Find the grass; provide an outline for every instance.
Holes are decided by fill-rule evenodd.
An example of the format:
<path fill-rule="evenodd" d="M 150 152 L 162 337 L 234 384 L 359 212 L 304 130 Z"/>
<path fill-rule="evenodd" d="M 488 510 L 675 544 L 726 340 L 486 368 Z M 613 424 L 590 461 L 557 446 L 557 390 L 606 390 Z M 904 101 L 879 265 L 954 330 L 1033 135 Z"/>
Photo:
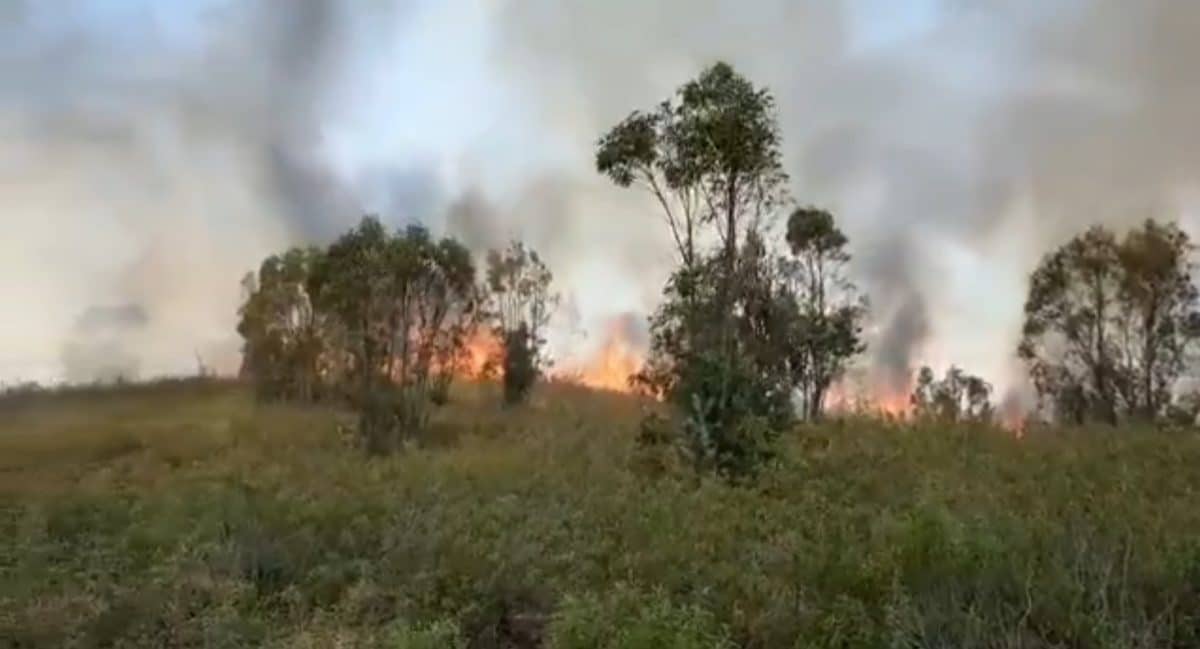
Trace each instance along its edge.
<path fill-rule="evenodd" d="M 258 406 L 241 386 L 208 381 L 28 395 L 0 400 L 0 647 L 530 647 L 616 649 L 755 647 L 1200 647 L 1200 436 L 1151 430 L 1041 431 L 1018 440 L 999 430 L 923 427 L 853 418 L 788 434 L 780 460 L 753 487 L 734 487 L 682 473 L 655 474 L 633 444 L 641 406 L 630 398 L 561 386 L 544 386 L 527 408 L 502 409 L 489 388 L 463 388 L 436 417 L 429 444 L 391 458 L 368 460 L 348 445 L 344 431 L 354 418 L 317 407 Z"/>

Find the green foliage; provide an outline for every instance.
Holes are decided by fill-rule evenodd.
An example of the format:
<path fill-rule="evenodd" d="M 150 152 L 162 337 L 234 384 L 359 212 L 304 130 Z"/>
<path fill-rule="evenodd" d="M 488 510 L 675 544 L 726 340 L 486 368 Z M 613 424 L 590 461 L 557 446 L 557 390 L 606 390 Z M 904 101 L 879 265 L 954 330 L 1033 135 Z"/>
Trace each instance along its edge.
<path fill-rule="evenodd" d="M 866 306 L 841 271 L 848 259 L 847 242 L 828 212 L 811 208 L 795 210 L 788 222 L 789 259 L 774 253 L 764 236 L 766 221 L 788 201 L 773 97 L 768 90 L 756 87 L 724 63 L 717 63 L 683 86 L 653 112 L 634 112 L 599 140 L 595 167 L 619 186 L 639 185 L 657 198 L 676 246 L 680 263 L 664 288 L 664 299 L 651 319 L 650 359 L 633 380 L 638 388 L 676 407 L 677 441 L 696 467 L 714 469 L 730 477 L 750 475 L 769 455 L 770 441 L 791 421 L 793 393 L 801 393 L 805 415 L 814 420 L 821 414 L 825 394 L 851 357 L 862 352 L 861 323 Z"/>
<path fill-rule="evenodd" d="M 673 395 L 673 402 L 679 412 L 680 438 L 678 443 L 688 462 L 697 470 L 712 470 L 728 478 L 736 480 L 752 476 L 774 455 L 773 442 L 791 421 L 791 407 L 786 387 L 771 383 L 771 378 L 754 365 L 744 362 L 730 363 L 716 353 L 699 353 L 691 355 L 679 370 L 679 383 Z"/>
<path fill-rule="evenodd" d="M 1196 340 L 1198 291 L 1192 279 L 1192 243 L 1178 226 L 1149 220 L 1120 239 L 1104 227 L 1094 226 L 1045 257 L 1031 277 L 1022 338 L 1017 352 L 1028 364 L 1040 397 L 1060 420 L 1078 423 L 1097 419 L 1113 424 L 1126 417 L 1154 420 L 1166 415 L 1189 349 Z"/>
<path fill-rule="evenodd" d="M 266 399 L 311 401 L 332 396 L 334 381 L 329 378 L 336 363 L 335 324 L 316 310 L 306 283 L 314 267 L 321 263 L 324 252 L 316 248 L 292 248 L 283 254 L 270 256 L 262 263 L 257 274 L 248 274 L 243 281 L 245 300 L 239 311 L 238 333 L 244 338 L 242 376 L 253 379 L 260 397 Z"/>
<path fill-rule="evenodd" d="M 450 378 L 461 361 L 466 338 L 476 330 L 481 313 L 470 251 L 452 239 L 433 240 L 425 229 L 413 226 L 391 235 L 375 217 L 367 217 L 325 249 L 297 249 L 266 259 L 257 275 L 243 282 L 248 293 L 239 330 L 245 341 L 243 374 L 253 380 L 261 398 L 311 401 L 328 396 L 352 401 L 360 410 L 360 437 L 370 452 L 385 452 L 402 447 L 402 440 L 414 438 L 425 427 L 429 405 L 445 401 Z"/>
<path fill-rule="evenodd" d="M 722 261 L 711 257 L 699 270 L 679 269 L 669 284 L 662 304 L 651 320 L 651 354 L 647 364 L 634 378 L 635 386 L 672 406 L 675 415 L 668 421 L 677 428 L 672 443 L 687 459 L 688 464 L 699 470 L 714 470 L 734 480 L 754 475 L 760 464 L 771 457 L 771 443 L 793 419 L 791 376 L 786 361 L 789 309 L 794 303 L 784 301 L 767 267 L 766 257 L 751 247 L 740 257 L 737 276 L 740 289 L 735 308 L 734 330 L 727 336 L 719 324 L 727 318 L 721 286 Z"/>
<path fill-rule="evenodd" d="M 527 408 L 501 408 L 486 389 L 457 384 L 449 405 L 432 413 L 430 443 L 411 452 L 366 460 L 340 442 L 335 431 L 354 417 L 327 404 L 262 404 L 236 383 L 179 383 L 43 395 L 0 417 L 0 647 L 391 647 L 402 641 L 480 647 L 572 646 L 565 642 L 658 642 L 648 646 L 706 646 L 707 639 L 747 647 L 1191 647 L 1200 642 L 1200 523 L 1193 497 L 1200 488 L 1200 437 L 1148 428 L 1029 430 L 1022 439 L 988 428 L 956 436 L 957 425 L 926 421 L 898 426 L 866 419 L 827 420 L 776 440 L 777 457 L 748 488 L 689 474 L 662 474 L 652 483 L 628 470 L 643 404 L 632 398 L 547 383 Z"/>
<path fill-rule="evenodd" d="M 548 649 L 730 649 L 734 646 L 727 632 L 711 613 L 699 607 L 674 605 L 662 592 L 648 594 L 639 592 L 624 584 L 618 584 L 614 589 L 601 595 L 567 596 L 549 629 Z"/>
<path fill-rule="evenodd" d="M 778 456 L 751 488 L 663 475 L 651 485 L 626 469 L 642 404 L 626 397 L 546 385 L 547 408 L 501 409 L 486 391 L 459 390 L 431 424 L 445 443 L 368 462 L 336 441 L 335 426 L 347 416 L 325 405 L 257 404 L 242 386 L 190 384 L 47 396 L 0 421 L 0 644 L 22 647 L 395 647 L 402 644 L 482 647 L 744 647 L 1193 647 L 1199 640 L 1200 519 L 1195 514 L 1200 438 L 1147 428 L 1029 431 L 1022 440 L 988 428 L 967 436 L 935 420 L 899 426 L 868 420 L 826 421 L 778 440 Z M 105 451 L 132 437 L 138 446 L 118 454 Z"/>
<path fill-rule="evenodd" d="M 743 229 L 758 227 L 757 219 L 783 202 L 787 177 L 782 168 L 774 99 L 766 88 L 757 88 L 725 62 L 713 64 L 651 112 L 634 111 L 599 140 L 596 155 L 596 169 L 622 188 L 637 184 L 652 193 L 662 207 L 684 269 L 697 267 L 708 238 L 702 228 L 712 226 L 721 240 L 728 263 L 732 265 Z"/>
<path fill-rule="evenodd" d="M 558 295 L 549 291 L 553 276 L 536 251 L 528 249 L 520 242 L 514 241 L 504 251 L 492 250 L 487 255 L 486 292 L 493 334 L 501 343 L 499 351 L 501 358 L 492 360 L 494 364 L 502 369 L 503 394 L 505 403 L 512 405 L 523 402 L 549 361 L 542 352 L 545 344 L 544 330 L 558 302 Z"/>
<path fill-rule="evenodd" d="M 786 238 L 792 257 L 784 261 L 783 275 L 786 279 L 791 293 L 798 302 L 798 311 L 789 328 L 789 344 L 783 349 L 787 354 L 794 381 L 800 394 L 806 418 L 816 421 L 824 410 L 826 394 L 834 381 L 842 377 L 848 361 L 867 350 L 862 335 L 862 322 L 866 314 L 866 301 L 844 274 L 844 268 L 851 258 L 847 250 L 848 239 L 837 227 L 831 213 L 817 208 L 798 208 L 788 218 Z"/>

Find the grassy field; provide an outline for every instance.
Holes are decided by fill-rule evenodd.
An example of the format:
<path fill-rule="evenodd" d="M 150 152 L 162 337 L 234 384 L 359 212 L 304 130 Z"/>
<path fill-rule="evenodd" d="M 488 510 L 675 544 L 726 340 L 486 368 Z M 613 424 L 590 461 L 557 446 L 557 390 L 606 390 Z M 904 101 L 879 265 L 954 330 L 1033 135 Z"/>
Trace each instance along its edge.
<path fill-rule="evenodd" d="M 505 412 L 486 388 L 463 389 L 437 417 L 430 443 L 393 458 L 367 460 L 347 443 L 346 417 L 323 409 L 258 405 L 237 385 L 183 382 L 0 400 L 0 647 L 519 647 L 661 649 L 730 647 L 1200 647 L 1200 436 L 1147 430 L 1043 431 L 1018 440 L 1001 431 L 904 425 L 858 419 L 799 429 L 786 438 L 781 458 L 753 487 L 734 487 L 685 474 L 654 474 L 633 443 L 641 405 L 626 397 L 560 386 L 544 387 L 529 407 Z"/>

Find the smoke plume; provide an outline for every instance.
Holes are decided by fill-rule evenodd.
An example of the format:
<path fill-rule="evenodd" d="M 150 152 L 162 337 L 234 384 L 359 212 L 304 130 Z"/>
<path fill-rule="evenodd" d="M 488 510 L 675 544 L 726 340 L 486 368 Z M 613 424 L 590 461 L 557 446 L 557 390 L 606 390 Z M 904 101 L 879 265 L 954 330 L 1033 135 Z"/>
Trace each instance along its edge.
<path fill-rule="evenodd" d="M 874 337 L 869 357 L 881 379 L 892 385 L 921 362 L 965 365 L 1008 387 L 1018 383 L 1012 362 L 1026 277 L 1042 253 L 1093 222 L 1124 226 L 1151 215 L 1190 219 L 1200 177 L 1199 131 L 1190 124 L 1200 105 L 1200 72 L 1192 63 L 1200 53 L 1200 5 L 1161 0 L 1139 3 L 1104 0 L 1076 3 L 1004 2 L 722 2 L 699 2 L 571 4 L 531 1 L 511 5 L 504 18 L 507 60 L 540 98 L 541 118 L 583 139 L 616 122 L 632 108 L 647 108 L 712 60 L 726 59 L 756 82 L 772 87 L 780 108 L 786 159 L 796 197 L 832 208 L 847 229 L 856 258 L 852 271 L 871 298 Z"/>
<path fill-rule="evenodd" d="M 520 236 L 546 257 L 582 328 L 603 331 L 604 317 L 652 309 L 671 257 L 652 199 L 610 186 L 591 166 L 596 138 L 633 109 L 651 107 L 706 65 L 722 58 L 776 95 L 793 196 L 833 210 L 851 239 L 852 273 L 872 302 L 870 364 L 887 382 L 918 364 L 959 364 L 1006 387 L 1018 383 L 1012 359 L 1026 277 L 1043 253 L 1092 222 L 1124 226 L 1149 216 L 1180 217 L 1190 231 L 1200 192 L 1200 132 L 1192 124 L 1200 106 L 1200 4 L 1168 0 L 1050 3 L 1037 1 L 697 0 L 578 2 L 495 0 L 363 2 L 328 0 L 168 3 L 5 3 L 0 19 L 0 213 L 7 231 L 0 241 L 0 291 L 12 316 L 0 323 L 0 379 L 85 374 L 73 351 L 91 346 L 91 309 L 130 304 L 145 315 L 141 324 L 114 332 L 143 375 L 190 368 L 197 350 L 217 367 L 236 366 L 235 313 L 240 275 L 283 244 L 328 238 L 370 210 L 394 224 L 419 220 L 456 235 L 478 250 Z"/>

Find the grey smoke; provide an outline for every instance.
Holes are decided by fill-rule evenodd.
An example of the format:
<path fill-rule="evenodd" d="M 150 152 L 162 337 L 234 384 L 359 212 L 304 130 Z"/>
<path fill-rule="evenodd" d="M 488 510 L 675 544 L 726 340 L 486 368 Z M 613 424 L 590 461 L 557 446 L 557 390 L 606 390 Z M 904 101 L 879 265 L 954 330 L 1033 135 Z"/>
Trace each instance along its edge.
<path fill-rule="evenodd" d="M 893 313 L 883 321 L 882 333 L 877 339 L 873 354 L 874 366 L 878 374 L 878 380 L 893 393 L 904 394 L 909 387 L 913 369 L 918 364 L 918 359 L 914 358 L 915 347 L 929 335 L 929 324 L 927 320 L 927 307 L 921 294 L 913 292 L 901 297 Z"/>
<path fill-rule="evenodd" d="M 401 16 L 408 3 L 350 3 L 327 0 L 296 0 L 285 7 L 271 0 L 167 6 L 148 2 L 107 6 L 103 12 L 89 2 L 11 4 L 0 16 L 0 184 L 6 188 L 0 205 L 21 246 L 10 250 L 0 243 L 0 268 L 15 286 L 3 292 L 20 305 L 0 346 L 0 376 L 56 378 L 50 359 L 59 356 L 66 379 L 90 380 L 88 367 L 111 376 L 113 368 L 92 362 L 104 350 L 122 372 L 139 365 L 150 374 L 191 370 L 195 353 L 222 370 L 236 367 L 237 345 L 233 331 L 239 275 L 285 244 L 327 238 L 358 218 L 364 209 L 361 193 L 335 172 L 327 157 L 324 127 L 343 99 L 338 94 L 363 48 L 378 44 L 375 27 Z M 82 303 L 84 314 L 95 314 L 114 301 L 136 304 L 146 318 L 137 326 L 112 329 L 98 342 L 89 326 L 70 326 L 70 311 Z M 185 29 L 163 20 L 163 13 L 192 13 Z M 392 195 L 392 203 L 420 197 Z M 396 189 L 409 177 L 397 173 Z"/>
<path fill-rule="evenodd" d="M 65 344 L 62 353 L 62 360 L 67 380 L 72 382 L 125 380 L 137 378 L 139 367 L 137 350 L 129 348 L 131 340 L 148 325 L 150 319 L 144 308 L 136 304 L 92 306 L 81 312 L 73 324 L 71 339 Z"/>
<path fill-rule="evenodd" d="M 541 251 L 574 297 L 577 317 L 652 309 L 671 257 L 651 199 L 612 187 L 592 170 L 592 148 L 598 136 L 632 109 L 650 107 L 711 61 L 724 58 L 777 95 L 793 195 L 835 211 L 851 238 L 854 277 L 869 293 L 874 313 L 871 362 L 886 375 L 938 352 L 998 383 L 1008 383 L 1025 277 L 1042 253 L 1091 222 L 1125 225 L 1150 215 L 1181 216 L 1189 228 L 1200 197 L 1200 67 L 1200 4 L 1172 0 L 1055 2 L 1032 0 L 931 1 L 934 18 L 905 32 L 862 39 L 860 17 L 889 30 L 920 4 L 883 0 L 668 0 L 661 2 L 464 2 L 448 33 L 483 15 L 488 48 L 482 79 L 505 88 L 510 104 L 468 106 L 460 128 L 500 133 L 475 154 L 472 177 L 449 186 L 438 169 L 464 160 L 422 159 L 412 165 L 343 169 L 331 152 L 330 132 L 382 77 L 363 78 L 418 3 L 317 0 L 197 4 L 191 30 L 167 29 L 158 3 L 144 2 L 97 22 L 87 3 L 2 3 L 0 30 L 0 211 L 18 234 L 0 239 L 0 292 L 23 307 L 0 334 L 0 374 L 21 373 L 27 348 L 56 357 L 73 338 L 72 319 L 89 305 L 136 304 L 146 309 L 147 323 L 129 336 L 144 372 L 191 365 L 194 353 L 237 356 L 232 330 L 239 275 L 282 244 L 330 237 L 370 210 L 397 224 L 421 219 L 463 238 L 477 250 L 519 236 Z M 438 55 L 414 63 L 427 83 L 437 83 L 443 57 L 463 46 L 447 36 Z M 398 98 L 394 118 L 403 124 L 406 102 Z M 419 82 L 399 96 L 421 97 Z"/>
<path fill-rule="evenodd" d="M 917 364 L 928 347 L 983 336 L 993 337 L 958 346 L 989 362 L 992 372 L 1010 372 L 1025 276 L 1045 250 L 1092 222 L 1126 225 L 1150 215 L 1190 218 L 1200 191 L 1200 131 L 1193 124 L 1200 105 L 1200 40 L 1200 4 L 1168 0 L 1061 3 L 992 0 L 937 3 L 938 19 L 889 45 L 865 49 L 855 42 L 851 5 L 878 12 L 881 24 L 889 20 L 886 10 L 907 4 L 884 2 L 700 2 L 560 4 L 533 0 L 511 5 L 505 15 L 504 55 L 547 112 L 571 124 L 579 141 L 587 141 L 633 108 L 649 107 L 706 64 L 723 58 L 776 93 L 795 196 L 834 209 L 849 233 L 857 256 L 853 272 L 870 294 L 878 335 L 870 355 L 879 372 L 892 376 Z M 962 278 L 952 254 L 990 259 L 980 267 L 1009 280 L 1000 283 L 988 275 Z M 972 309 L 976 332 L 942 329 L 965 309 Z M 1002 323 L 992 314 L 997 303 L 1004 305 Z M 1015 377 L 990 376 L 1003 383 Z"/>

